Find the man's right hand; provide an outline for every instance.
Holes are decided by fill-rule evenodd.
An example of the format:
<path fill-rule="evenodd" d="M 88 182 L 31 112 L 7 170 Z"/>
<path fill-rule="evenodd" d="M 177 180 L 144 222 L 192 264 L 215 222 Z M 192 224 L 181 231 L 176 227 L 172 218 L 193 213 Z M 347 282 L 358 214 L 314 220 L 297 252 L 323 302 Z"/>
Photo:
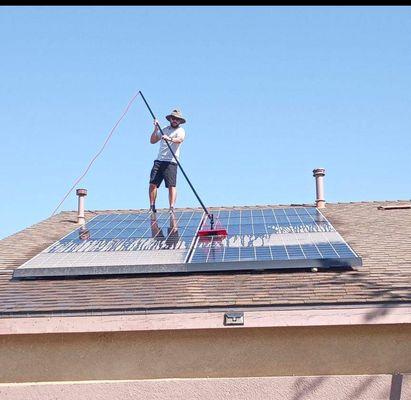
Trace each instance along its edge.
<path fill-rule="evenodd" d="M 159 137 L 158 133 L 160 128 L 157 120 L 155 118 L 154 120 L 154 130 L 150 137 L 150 143 L 153 144 L 157 143 L 161 138 Z"/>

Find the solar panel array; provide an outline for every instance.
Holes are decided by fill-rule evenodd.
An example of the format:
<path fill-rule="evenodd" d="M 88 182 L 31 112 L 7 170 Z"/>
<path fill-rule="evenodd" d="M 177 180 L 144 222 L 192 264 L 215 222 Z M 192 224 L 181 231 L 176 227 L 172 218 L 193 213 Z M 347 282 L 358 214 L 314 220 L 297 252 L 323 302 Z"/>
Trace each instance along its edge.
<path fill-rule="evenodd" d="M 148 212 L 141 213 L 101 214 L 89 221 L 86 225 L 75 230 L 15 270 L 14 277 L 22 277 L 138 273 L 178 272 L 254 269 L 350 266 L 361 266 L 361 259 L 344 240 L 325 217 L 316 208 L 308 207 L 274 208 L 255 208 L 246 209 L 221 209 L 213 213 L 218 224 L 226 228 L 228 232 L 228 237 L 197 237 L 198 229 L 207 227 L 207 219 L 204 213 L 199 211 L 180 211 L 173 214 L 163 211 L 151 216 Z"/>

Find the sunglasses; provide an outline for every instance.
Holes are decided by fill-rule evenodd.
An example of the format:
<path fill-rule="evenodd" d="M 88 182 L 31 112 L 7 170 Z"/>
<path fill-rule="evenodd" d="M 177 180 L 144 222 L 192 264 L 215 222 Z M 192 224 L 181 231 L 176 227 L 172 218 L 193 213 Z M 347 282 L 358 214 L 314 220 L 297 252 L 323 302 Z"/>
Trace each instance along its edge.
<path fill-rule="evenodd" d="M 170 120 L 179 121 L 180 121 L 180 119 L 175 117 L 170 117 Z"/>

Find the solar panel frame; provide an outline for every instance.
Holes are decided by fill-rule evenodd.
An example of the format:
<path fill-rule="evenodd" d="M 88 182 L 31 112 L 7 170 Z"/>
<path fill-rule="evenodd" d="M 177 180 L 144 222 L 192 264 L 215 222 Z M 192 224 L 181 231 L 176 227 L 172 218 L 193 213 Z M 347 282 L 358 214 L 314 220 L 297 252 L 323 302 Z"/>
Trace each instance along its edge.
<path fill-rule="evenodd" d="M 228 231 L 227 238 L 212 237 L 202 242 L 196 234 L 202 225 L 207 219 L 204 213 L 197 211 L 177 211 L 178 222 L 186 235 L 179 235 L 172 248 L 166 248 L 165 242 L 170 235 L 156 237 L 147 225 L 149 215 L 145 213 L 114 213 L 97 215 L 87 223 L 87 227 L 92 233 L 90 241 L 82 241 L 78 238 L 81 227 L 69 233 L 14 271 L 14 278 L 24 278 L 62 276 L 126 274 L 175 273 L 239 270 L 254 270 L 296 268 L 313 268 L 356 267 L 362 265 L 362 260 L 335 229 L 325 216 L 316 207 L 288 208 L 261 208 L 217 210 L 214 215 Z M 169 213 L 159 213 L 157 219 L 157 227 L 162 230 L 172 228 Z"/>

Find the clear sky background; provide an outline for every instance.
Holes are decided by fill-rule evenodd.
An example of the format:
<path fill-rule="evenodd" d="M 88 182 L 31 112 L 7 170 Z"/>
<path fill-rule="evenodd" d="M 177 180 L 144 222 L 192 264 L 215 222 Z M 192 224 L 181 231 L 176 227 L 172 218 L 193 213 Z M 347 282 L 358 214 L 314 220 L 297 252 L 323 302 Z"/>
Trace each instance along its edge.
<path fill-rule="evenodd" d="M 325 197 L 328 202 L 341 202 L 410 199 L 411 113 L 411 7 L 215 7 L 162 7 L 0 7 L 1 60 L 0 65 L 0 156 L 1 178 L 0 239 L 49 217 L 62 199 L 99 150 L 132 97 L 141 90 L 163 126 L 168 124 L 164 117 L 175 107 L 179 107 L 186 118 L 186 140 L 181 149 L 181 162 L 206 206 L 219 206 L 312 203 L 315 199 L 315 182 L 311 171 L 317 167 L 326 168 Z M 86 210 L 148 208 L 148 176 L 159 146 L 149 144 L 152 119 L 141 98 L 137 98 L 116 130 L 107 146 L 78 186 L 87 189 Z M 198 207 L 198 202 L 180 172 L 176 207 Z M 74 190 L 58 211 L 75 210 L 78 202 Z M 168 207 L 166 188 L 159 189 L 157 207 Z"/>

